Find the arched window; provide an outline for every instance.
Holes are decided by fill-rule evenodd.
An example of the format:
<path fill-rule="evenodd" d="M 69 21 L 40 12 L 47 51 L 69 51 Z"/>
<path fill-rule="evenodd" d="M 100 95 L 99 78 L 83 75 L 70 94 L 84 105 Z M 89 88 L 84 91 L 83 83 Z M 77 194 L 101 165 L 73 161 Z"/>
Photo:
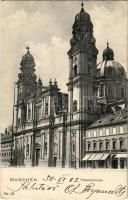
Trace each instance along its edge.
<path fill-rule="evenodd" d="M 21 101 L 21 96 L 22 96 L 20 91 L 19 94 L 19 101 Z"/>
<path fill-rule="evenodd" d="M 92 104 L 92 100 L 90 99 L 88 99 L 87 103 L 88 101 L 88 110 L 91 111 Z"/>
<path fill-rule="evenodd" d="M 100 95 L 101 97 L 104 96 L 104 87 L 103 83 L 100 87 Z"/>
<path fill-rule="evenodd" d="M 74 100 L 73 105 L 73 111 L 76 112 L 77 110 L 77 102 L 78 101 Z"/>
<path fill-rule="evenodd" d="M 47 136 L 45 132 L 44 134 L 44 152 L 47 156 L 47 146 L 48 148 L 47 143 Z"/>
<path fill-rule="evenodd" d="M 77 73 L 78 67 L 77 65 L 74 65 L 74 76 L 77 76 L 78 72 Z"/>
<path fill-rule="evenodd" d="M 87 70 L 88 75 L 91 75 L 91 69 L 90 65 L 88 65 Z"/>
<path fill-rule="evenodd" d="M 20 125 L 20 118 L 18 118 L 18 125 Z"/>
<path fill-rule="evenodd" d="M 54 143 L 54 153 L 57 153 L 58 151 L 58 144 L 56 143 Z"/>
<path fill-rule="evenodd" d="M 47 153 L 47 142 L 45 140 L 44 147 L 44 153 L 48 154 Z"/>
<path fill-rule="evenodd" d="M 124 149 L 124 139 L 121 139 L 120 142 L 120 148 L 121 150 Z"/>
<path fill-rule="evenodd" d="M 29 144 L 27 144 L 27 155 L 29 155 Z"/>
<path fill-rule="evenodd" d="M 125 96 L 125 92 L 124 88 L 121 88 L 121 98 L 124 98 Z"/>
<path fill-rule="evenodd" d="M 113 97 L 113 89 L 110 85 L 108 88 L 108 95 L 109 97 Z"/>
<path fill-rule="evenodd" d="M 48 115 L 48 102 L 46 102 L 45 107 L 45 114 Z"/>
<path fill-rule="evenodd" d="M 117 148 L 117 141 L 113 141 L 113 146 L 112 144 L 114 150 L 115 149 Z"/>
<path fill-rule="evenodd" d="M 28 104 L 28 119 L 30 119 L 31 115 L 31 111 L 30 104 Z"/>

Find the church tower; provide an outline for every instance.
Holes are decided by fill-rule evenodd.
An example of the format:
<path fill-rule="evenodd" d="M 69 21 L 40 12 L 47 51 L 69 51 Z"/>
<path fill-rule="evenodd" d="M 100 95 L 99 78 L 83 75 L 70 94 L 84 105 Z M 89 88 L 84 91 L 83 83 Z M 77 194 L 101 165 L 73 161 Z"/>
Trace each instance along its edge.
<path fill-rule="evenodd" d="M 34 89 L 36 85 L 37 84 L 36 79 L 37 78 L 34 72 L 35 71 L 34 66 L 35 68 L 35 64 L 33 56 L 30 54 L 29 47 L 27 47 L 27 52 L 22 58 L 20 65 L 21 65 L 20 69 L 21 71 L 18 76 L 19 78 L 17 82 L 17 103 L 16 108 L 17 106 L 16 123 L 16 127 L 24 125 L 26 121 L 27 108 L 26 101 L 29 96 L 30 98 L 30 95 Z"/>
<path fill-rule="evenodd" d="M 76 134 L 75 139 L 76 137 L 75 150 L 75 161 L 77 166 L 81 164 L 82 157 L 84 156 L 84 143 L 85 131 L 88 125 L 94 121 L 96 116 L 96 93 L 97 89 L 96 82 L 96 73 L 97 57 L 98 51 L 95 45 L 96 40 L 93 35 L 93 25 L 90 18 L 89 14 L 85 11 L 83 7 L 83 3 L 80 5 L 82 6 L 81 10 L 75 17 L 75 21 L 72 28 L 72 38 L 70 41 L 71 48 L 68 52 L 69 60 L 69 80 L 68 84 L 69 96 L 69 103 L 70 121 L 71 127 L 70 134 Z M 70 150 L 71 164 L 73 159 L 73 153 L 71 148 Z"/>

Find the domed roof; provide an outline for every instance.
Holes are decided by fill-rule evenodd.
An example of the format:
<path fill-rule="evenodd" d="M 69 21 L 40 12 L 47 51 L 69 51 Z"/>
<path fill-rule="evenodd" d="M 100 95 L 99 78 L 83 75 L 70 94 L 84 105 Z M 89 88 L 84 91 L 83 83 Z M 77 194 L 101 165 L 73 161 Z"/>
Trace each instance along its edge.
<path fill-rule="evenodd" d="M 30 54 L 29 47 L 26 47 L 27 51 L 28 50 L 26 54 L 24 55 L 23 55 L 20 65 L 23 66 L 28 64 L 34 67 L 35 66 L 34 57 Z"/>
<path fill-rule="evenodd" d="M 107 47 L 103 52 L 103 60 L 102 62 L 98 64 L 97 69 L 97 77 L 111 78 L 112 79 L 117 77 L 121 79 L 122 78 L 126 78 L 126 73 L 124 67 L 118 62 L 114 61 L 114 53 L 112 49 L 110 47 L 109 49 L 109 44 L 107 41 Z"/>
<path fill-rule="evenodd" d="M 81 21 L 86 22 L 84 21 L 88 22 L 89 21 L 90 23 L 90 18 L 89 14 L 85 12 L 84 8 L 82 7 L 80 12 L 77 14 L 76 13 L 75 20 L 77 21 Z"/>
<path fill-rule="evenodd" d="M 108 48 L 104 49 L 103 54 L 103 60 L 114 60 L 114 54 L 113 50 L 109 47 L 109 43 L 107 41 L 107 47 Z"/>
<path fill-rule="evenodd" d="M 119 78 L 126 78 L 126 73 L 124 68 L 120 63 L 113 60 L 106 60 L 102 61 L 102 62 L 98 64 L 97 69 L 97 77 L 102 77 L 111 78 L 115 77 L 114 78 L 118 77 Z"/>
<path fill-rule="evenodd" d="M 75 26 L 77 24 L 81 24 L 81 23 L 85 25 L 89 25 L 93 26 L 90 18 L 90 15 L 86 12 L 85 11 L 83 7 L 84 4 L 82 2 L 81 7 L 82 5 L 81 11 L 77 14 L 76 14 L 75 18 L 75 22 L 73 26 Z"/>

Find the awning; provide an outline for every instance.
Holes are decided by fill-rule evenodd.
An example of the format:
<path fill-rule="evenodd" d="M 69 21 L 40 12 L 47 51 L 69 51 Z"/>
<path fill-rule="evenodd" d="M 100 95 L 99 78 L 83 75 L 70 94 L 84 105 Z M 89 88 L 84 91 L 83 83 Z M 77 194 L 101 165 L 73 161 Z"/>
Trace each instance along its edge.
<path fill-rule="evenodd" d="M 128 154 L 116 154 L 115 158 L 128 158 Z"/>
<path fill-rule="evenodd" d="M 87 160 L 91 160 L 90 161 L 94 159 L 96 155 L 97 154 L 92 154 L 90 158 Z"/>
<path fill-rule="evenodd" d="M 87 158 L 90 158 L 92 154 L 86 154 L 84 158 L 81 160 L 85 161 L 89 159 Z"/>
<path fill-rule="evenodd" d="M 103 154 L 103 158 L 102 156 L 100 160 L 106 160 L 110 154 Z"/>
<path fill-rule="evenodd" d="M 103 154 L 96 154 L 96 155 L 93 160 L 100 160 L 102 158 Z"/>

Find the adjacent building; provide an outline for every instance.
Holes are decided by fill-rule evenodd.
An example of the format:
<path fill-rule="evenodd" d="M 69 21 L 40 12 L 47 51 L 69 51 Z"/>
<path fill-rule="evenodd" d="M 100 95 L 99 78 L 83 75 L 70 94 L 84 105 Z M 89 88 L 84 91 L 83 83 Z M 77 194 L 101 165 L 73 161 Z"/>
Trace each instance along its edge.
<path fill-rule="evenodd" d="M 108 115 L 105 116 L 97 120 L 89 126 L 87 132 L 86 130 L 85 149 L 85 156 L 83 159 L 84 164 L 86 167 L 97 168 L 127 168 L 128 150 L 128 111 L 126 108 L 122 110 L 119 110 L 115 113 Z"/>
<path fill-rule="evenodd" d="M 11 162 L 11 157 L 13 145 L 12 147 L 13 144 L 12 139 L 12 132 L 11 127 L 9 127 L 5 129 L 5 133 L 1 134 L 0 137 L 1 146 L 0 147 L 0 160 L 1 166 L 9 166 Z"/>

